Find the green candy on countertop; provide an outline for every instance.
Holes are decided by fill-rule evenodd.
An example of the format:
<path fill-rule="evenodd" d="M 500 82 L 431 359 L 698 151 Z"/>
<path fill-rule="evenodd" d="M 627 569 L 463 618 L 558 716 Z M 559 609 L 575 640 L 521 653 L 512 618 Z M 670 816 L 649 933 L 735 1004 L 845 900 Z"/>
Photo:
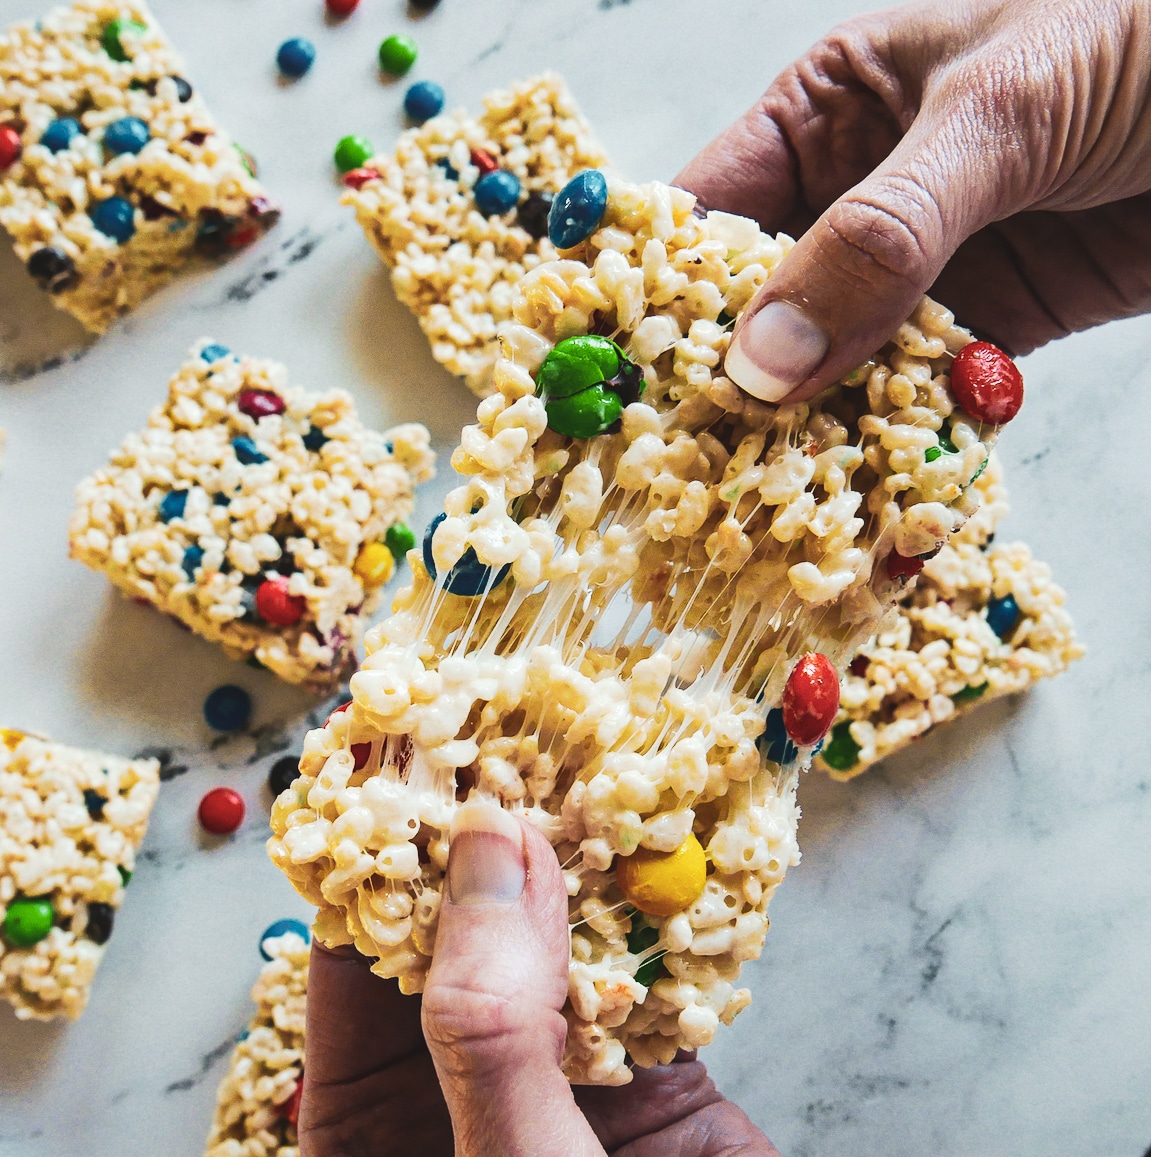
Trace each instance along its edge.
<path fill-rule="evenodd" d="M 54 907 L 50 899 L 45 897 L 29 898 L 17 897 L 8 905 L 2 927 L 3 936 L 13 946 L 23 948 L 32 947 L 49 935 L 55 919 Z"/>
<path fill-rule="evenodd" d="M 597 335 L 584 335 L 566 339 L 558 343 L 542 362 L 536 377 L 537 388 L 545 403 L 549 428 L 568 437 L 587 438 L 606 432 L 620 419 L 624 407 L 639 398 L 643 387 L 642 372 L 636 364 L 630 361 L 619 345 L 607 338 Z"/>

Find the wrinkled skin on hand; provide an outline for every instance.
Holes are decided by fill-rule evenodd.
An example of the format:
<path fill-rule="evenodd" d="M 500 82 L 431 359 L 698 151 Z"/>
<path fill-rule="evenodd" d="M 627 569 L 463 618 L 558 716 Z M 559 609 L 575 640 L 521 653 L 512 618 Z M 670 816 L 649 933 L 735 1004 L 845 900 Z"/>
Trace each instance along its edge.
<path fill-rule="evenodd" d="M 772 299 L 799 305 L 831 337 L 830 348 L 812 374 L 790 397 L 807 397 L 861 363 L 892 334 L 926 289 L 980 335 L 1017 355 L 1059 336 L 1151 309 L 1151 6 L 1144 0 L 950 0 L 865 15 L 839 26 L 781 74 L 755 106 L 689 163 L 676 180 L 708 206 L 757 218 L 766 231 L 783 230 L 801 239 L 739 325 Z"/>

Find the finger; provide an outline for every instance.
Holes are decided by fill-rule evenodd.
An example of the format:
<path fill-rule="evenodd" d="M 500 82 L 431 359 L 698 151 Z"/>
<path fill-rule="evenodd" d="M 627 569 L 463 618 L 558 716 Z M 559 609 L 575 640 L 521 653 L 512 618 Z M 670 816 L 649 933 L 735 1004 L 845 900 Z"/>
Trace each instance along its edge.
<path fill-rule="evenodd" d="M 453 820 L 447 880 L 440 912 L 435 951 L 422 1003 L 424 1029 L 452 1118 L 460 1157 L 497 1157 L 505 1153 L 524 1157 L 605 1157 L 559 1068 L 567 1029 L 560 1011 L 565 1000 L 570 949 L 566 891 L 553 849 L 536 829 L 489 802 L 473 801 L 458 810 Z"/>

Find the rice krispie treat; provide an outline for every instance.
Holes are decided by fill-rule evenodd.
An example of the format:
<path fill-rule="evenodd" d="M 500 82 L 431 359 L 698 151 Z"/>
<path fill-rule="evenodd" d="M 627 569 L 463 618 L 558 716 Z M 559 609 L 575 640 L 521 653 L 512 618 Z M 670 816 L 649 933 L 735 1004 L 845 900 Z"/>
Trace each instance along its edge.
<path fill-rule="evenodd" d="M 78 0 L 70 6 L 55 9 L 40 21 L 15 24 L 0 36 L 0 223 L 10 234 L 30 274 L 64 310 L 98 333 L 172 277 L 194 251 L 217 255 L 250 244 L 275 221 L 279 213 L 255 178 L 253 162 L 216 123 L 148 9 L 136 0 Z"/>
<path fill-rule="evenodd" d="M 497 326 L 511 317 L 515 286 L 526 270 L 557 255 L 547 236 L 546 221 L 552 198 L 578 170 L 604 165 L 606 157 L 561 78 L 547 73 L 486 97 L 478 121 L 462 111 L 440 115 L 401 136 L 393 156 L 377 156 L 344 178 L 349 187 L 343 202 L 354 206 L 359 224 L 390 269 L 397 297 L 415 313 L 431 344 L 433 356 L 482 397 L 492 391 L 492 370 L 498 355 Z M 514 175 L 520 186 L 515 211 L 485 212 L 478 207 L 474 188 L 481 178 L 497 169 Z"/>
<path fill-rule="evenodd" d="M 217 1106 L 204 1157 L 299 1157 L 296 1130 L 304 1057 L 304 1043 L 309 947 L 303 937 L 289 933 L 264 942 L 263 947 L 272 960 L 264 966 L 251 994 L 258 1008 L 233 1052 L 228 1070 L 217 1093 Z"/>
<path fill-rule="evenodd" d="M 12 1005 L 19 1019 L 75 1018 L 84 1010 L 96 969 L 105 951 L 159 787 L 159 763 L 152 759 L 129 760 L 76 749 L 15 730 L 0 729 L 0 997 Z"/>
<path fill-rule="evenodd" d="M 70 529 L 71 555 L 105 574 L 128 595 L 151 603 L 238 658 L 253 658 L 287 681 L 321 692 L 331 691 L 354 665 L 363 622 L 378 605 L 381 589 L 414 539 L 403 520 L 412 509 L 414 484 L 431 477 L 434 463 L 426 428 L 409 423 L 381 433 L 363 427 L 351 397 L 340 388 L 317 393 L 289 385 L 284 367 L 269 360 L 235 356 L 219 344 L 202 342 L 170 381 L 167 402 L 153 411 L 143 432 L 130 434 L 108 465 L 80 483 Z"/>
<path fill-rule="evenodd" d="M 565 1069 L 573 1081 L 616 1085 L 631 1080 L 629 1062 L 651 1066 L 706 1043 L 751 1000 L 738 971 L 763 948 L 769 898 L 797 857 L 796 776 L 836 717 L 839 673 L 913 576 L 979 505 L 972 483 L 985 468 L 995 434 L 979 364 L 991 357 L 1004 387 L 997 422 L 1011 417 L 1023 394 L 1017 372 L 1003 356 L 956 327 L 949 312 L 927 300 L 876 358 L 811 402 L 770 407 L 741 392 L 721 371 L 734 321 L 792 244 L 737 216 L 697 212 L 691 194 L 659 184 L 635 186 L 584 172 L 559 194 L 553 215 L 568 248 L 522 277 L 488 396 L 451 460 L 464 479 L 431 525 L 391 616 L 368 632 L 365 667 L 351 679 L 352 701 L 305 738 L 300 777 L 273 805 L 271 857 L 319 910 L 315 932 L 325 943 L 352 943 L 408 993 L 421 990 L 432 955 L 453 810 L 476 791 L 535 822 L 554 844 L 568 883 L 572 936 Z"/>
<path fill-rule="evenodd" d="M 934 558 L 927 561 L 917 583 L 905 593 L 892 620 L 854 658 L 843 681 L 838 719 L 814 764 L 838 780 L 849 780 L 934 728 L 998 697 L 1027 690 L 1036 680 L 1060 674 L 1085 651 L 1076 640 L 1062 589 L 1052 582 L 1050 569 L 1022 543 L 992 545 L 992 534 L 1007 508 L 1001 472 L 995 455 L 979 483 L 985 505 Z"/>

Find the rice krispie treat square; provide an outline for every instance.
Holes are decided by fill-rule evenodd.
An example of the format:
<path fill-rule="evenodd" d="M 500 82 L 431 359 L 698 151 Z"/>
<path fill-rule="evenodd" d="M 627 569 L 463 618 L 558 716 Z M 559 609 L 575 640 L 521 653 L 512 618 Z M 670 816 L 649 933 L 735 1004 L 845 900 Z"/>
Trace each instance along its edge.
<path fill-rule="evenodd" d="M 217 1105 L 204 1157 L 299 1157 L 296 1128 L 304 1060 L 304 1043 L 309 947 L 302 937 L 291 933 L 264 941 L 263 948 L 272 959 L 264 966 L 251 994 L 258 1008 L 234 1050 L 217 1095 Z"/>
<path fill-rule="evenodd" d="M 14 730 L 0 728 L 0 997 L 12 1005 L 19 1019 L 75 1018 L 84 1010 L 96 969 L 104 954 L 159 787 L 159 763 L 152 759 L 127 760 L 73 748 Z"/>
<path fill-rule="evenodd" d="M 349 189 L 342 201 L 354 206 L 359 224 L 390 269 L 397 297 L 415 313 L 431 344 L 433 356 L 481 397 L 492 391 L 492 370 L 498 355 L 497 326 L 511 317 L 515 286 L 524 272 L 557 255 L 547 236 L 547 215 L 553 196 L 580 170 L 602 166 L 607 158 L 561 78 L 549 73 L 487 96 L 478 120 L 461 111 L 441 115 L 402 135 L 392 156 L 378 156 L 344 177 Z M 485 214 L 476 204 L 476 181 L 495 168 L 514 174 L 521 188 L 515 210 Z"/>
<path fill-rule="evenodd" d="M 322 693 L 332 690 L 354 665 L 363 622 L 378 606 L 381 589 L 414 539 L 403 521 L 412 510 L 414 485 L 432 476 L 434 459 L 425 427 L 408 423 L 382 433 L 364 427 L 349 394 L 338 388 L 316 393 L 289 384 L 285 367 L 269 360 L 235 356 L 219 344 L 204 342 L 195 348 L 169 384 L 167 401 L 153 411 L 143 431 L 129 435 L 108 465 L 80 483 L 70 529 L 71 555 L 107 575 L 122 591 L 171 615 L 236 658 L 252 658 L 285 680 Z"/>
<path fill-rule="evenodd" d="M 170 279 L 195 251 L 216 255 L 250 244 L 278 218 L 278 211 L 255 178 L 253 161 L 215 121 L 150 12 L 137 0 L 80 0 L 53 10 L 40 21 L 15 24 L 0 36 L 0 224 L 10 233 L 29 272 L 61 308 L 98 333 Z"/>

